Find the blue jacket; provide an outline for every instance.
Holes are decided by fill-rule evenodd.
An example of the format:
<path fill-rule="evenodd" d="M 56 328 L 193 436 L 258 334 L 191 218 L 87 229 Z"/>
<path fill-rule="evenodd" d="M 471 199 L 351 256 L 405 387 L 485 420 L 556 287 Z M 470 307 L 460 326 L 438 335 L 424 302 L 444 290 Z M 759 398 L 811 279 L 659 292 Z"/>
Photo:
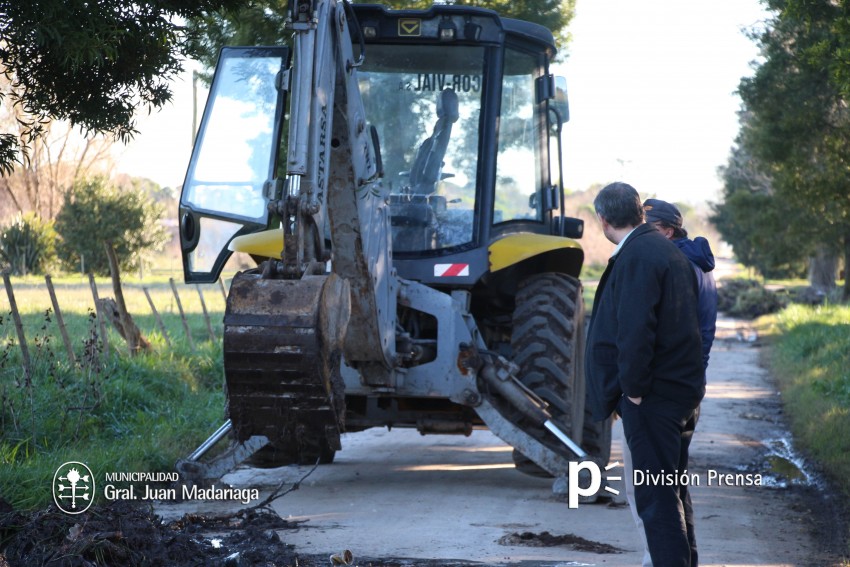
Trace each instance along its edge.
<path fill-rule="evenodd" d="M 708 241 L 702 237 L 697 237 L 693 240 L 686 238 L 672 240 L 677 246 L 693 264 L 698 283 L 698 316 L 702 341 L 703 363 L 706 369 L 708 365 L 709 357 L 716 331 L 717 305 L 718 301 L 717 296 L 716 283 L 712 272 L 715 266 L 715 260 Z"/>
<path fill-rule="evenodd" d="M 636 228 L 626 240 L 618 253 L 610 260 L 597 288 L 587 340 L 585 362 L 590 407 L 594 420 L 604 420 L 611 414 L 624 394 L 631 397 L 642 397 L 653 394 L 676 401 L 691 408 L 698 406 L 705 393 L 705 373 L 697 312 L 697 283 L 693 267 L 683 253 L 652 226 L 644 224 Z"/>

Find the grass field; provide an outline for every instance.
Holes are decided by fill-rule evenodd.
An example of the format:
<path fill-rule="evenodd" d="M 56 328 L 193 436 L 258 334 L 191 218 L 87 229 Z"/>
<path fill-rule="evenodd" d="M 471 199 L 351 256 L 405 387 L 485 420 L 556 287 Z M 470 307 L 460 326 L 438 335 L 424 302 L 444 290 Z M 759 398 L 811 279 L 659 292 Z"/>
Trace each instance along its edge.
<path fill-rule="evenodd" d="M 162 318 L 170 338 L 175 339 L 175 344 L 188 343 L 179 313 L 177 302 L 169 282 L 169 277 L 174 277 L 181 304 L 190 324 L 193 342 L 208 340 L 209 334 L 205 323 L 199 292 L 200 288 L 214 331 L 218 327 L 220 339 L 221 322 L 224 309 L 224 296 L 218 284 L 196 286 L 183 284 L 182 277 L 165 274 L 146 277 L 144 281 L 131 277 L 125 279 L 123 289 L 127 307 L 144 334 L 154 341 L 163 339 L 142 287 L 147 288 L 157 310 Z M 94 310 L 93 296 L 87 277 L 75 275 L 51 278 L 66 326 L 72 336 L 82 337 L 86 334 L 88 327 L 89 310 Z M 15 299 L 29 337 L 42 327 L 47 309 L 53 310 L 44 277 L 29 276 L 22 278 L 12 278 Z M 95 278 L 99 297 L 113 297 L 111 279 L 105 278 Z M 0 313 L 9 314 L 9 304 L 6 292 L 0 290 Z M 113 329 L 108 336 L 109 343 L 117 343 L 122 339 Z"/>
<path fill-rule="evenodd" d="M 37 508 L 51 501 L 52 476 L 57 467 L 67 461 L 84 461 L 97 476 L 110 471 L 172 471 L 177 459 L 184 457 L 225 420 L 221 344 L 224 297 L 218 284 L 201 287 L 215 340 L 211 340 L 196 286 L 176 284 L 193 342 L 188 341 L 168 275 L 149 276 L 144 283 L 130 276 L 123 287 L 127 305 L 141 331 L 152 342 L 153 352 L 131 358 L 121 336 L 111 327 L 107 332 L 111 355 L 105 356 L 94 317 L 94 303 L 88 279 L 78 275 L 53 278 L 54 287 L 77 361 L 72 364 L 65 350 L 43 277 L 12 278 L 11 282 L 26 336 L 33 372 L 26 374 L 6 292 L 0 291 L 0 491 L 0 496 L 19 509 Z M 147 287 L 170 338 L 170 345 L 165 341 L 143 291 Z M 96 279 L 100 298 L 114 296 L 109 278 Z"/>

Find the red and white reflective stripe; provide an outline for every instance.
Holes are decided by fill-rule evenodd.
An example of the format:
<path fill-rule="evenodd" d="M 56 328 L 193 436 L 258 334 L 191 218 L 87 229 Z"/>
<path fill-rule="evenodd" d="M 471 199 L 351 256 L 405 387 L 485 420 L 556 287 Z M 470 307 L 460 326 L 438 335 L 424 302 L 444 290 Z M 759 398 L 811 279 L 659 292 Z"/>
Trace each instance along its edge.
<path fill-rule="evenodd" d="M 440 277 L 465 276 L 469 276 L 469 264 L 459 264 L 434 264 L 434 277 Z"/>

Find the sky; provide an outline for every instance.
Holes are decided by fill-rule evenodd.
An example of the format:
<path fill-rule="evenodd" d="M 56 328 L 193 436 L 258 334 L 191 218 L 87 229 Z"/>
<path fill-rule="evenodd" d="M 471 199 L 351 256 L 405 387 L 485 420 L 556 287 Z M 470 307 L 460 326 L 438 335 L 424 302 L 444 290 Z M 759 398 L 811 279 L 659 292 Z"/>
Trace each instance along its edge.
<path fill-rule="evenodd" d="M 766 18 L 759 0 L 577 0 L 576 16 L 570 27 L 573 39 L 566 62 L 555 67 L 555 72 L 568 78 L 571 119 L 564 132 L 565 184 L 569 190 L 583 190 L 595 183 L 627 181 L 644 197 L 653 196 L 675 202 L 695 204 L 719 200 L 721 185 L 716 168 L 725 164 L 738 130 L 737 113 L 741 103 L 735 92 L 742 77 L 753 74 L 751 63 L 758 58 L 757 46 L 742 32 Z M 174 101 L 159 112 L 138 117 L 140 133 L 130 145 L 117 147 L 117 172 L 150 178 L 161 185 L 175 187 L 182 184 L 191 151 L 193 119 L 192 64 L 174 83 Z M 198 98 L 199 114 L 203 107 L 206 92 L 200 88 Z"/>
<path fill-rule="evenodd" d="M 758 0 L 577 0 L 576 16 L 570 27 L 573 38 L 566 63 L 559 70 L 567 77 L 571 120 L 565 127 L 564 150 L 566 187 L 582 191 L 592 184 L 622 180 L 634 186 L 643 197 L 653 195 L 665 200 L 695 204 L 719 199 L 722 185 L 716 169 L 725 164 L 738 131 L 738 116 L 741 102 L 735 92 L 742 77 L 753 75 L 752 61 L 758 58 L 757 47 L 743 32 L 767 17 Z"/>

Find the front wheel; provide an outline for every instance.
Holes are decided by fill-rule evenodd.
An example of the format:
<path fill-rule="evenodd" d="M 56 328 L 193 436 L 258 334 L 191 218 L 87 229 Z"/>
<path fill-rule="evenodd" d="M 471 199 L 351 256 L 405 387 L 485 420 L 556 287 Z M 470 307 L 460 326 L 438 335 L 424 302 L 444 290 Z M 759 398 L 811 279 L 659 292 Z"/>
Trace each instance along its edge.
<path fill-rule="evenodd" d="M 561 273 L 544 273 L 531 276 L 520 284 L 512 321 L 511 346 L 514 362 L 519 368 L 519 378 L 526 386 L 547 403 L 552 420 L 577 443 L 581 445 L 585 412 L 585 392 L 583 371 L 584 339 L 584 309 L 580 280 Z M 555 452 L 570 460 L 576 458 L 572 452 L 546 430 L 520 418 L 517 423 L 524 430 Z M 530 475 L 548 477 L 552 476 L 519 451 L 514 450 L 513 457 L 517 470 Z"/>

